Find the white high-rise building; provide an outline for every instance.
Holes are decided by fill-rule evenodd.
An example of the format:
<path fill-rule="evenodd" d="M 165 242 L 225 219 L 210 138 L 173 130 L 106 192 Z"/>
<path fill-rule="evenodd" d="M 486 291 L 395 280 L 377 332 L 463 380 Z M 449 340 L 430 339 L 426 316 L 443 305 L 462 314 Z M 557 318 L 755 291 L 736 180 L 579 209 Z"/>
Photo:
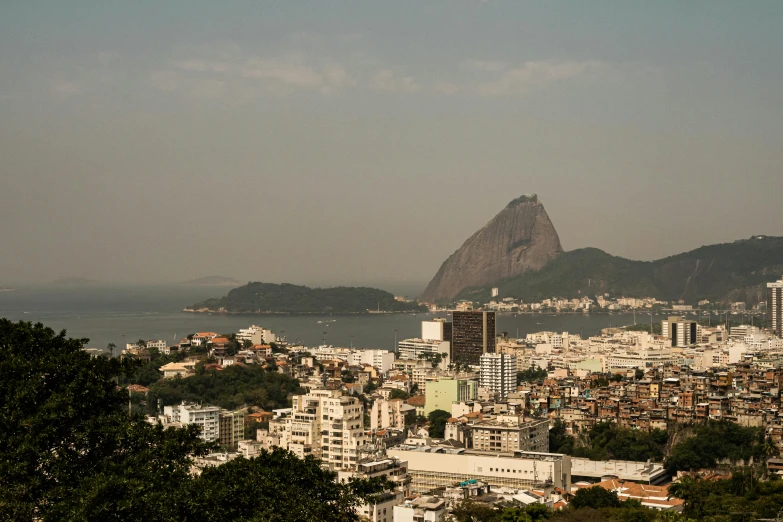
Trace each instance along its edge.
<path fill-rule="evenodd" d="M 767 317 L 770 327 L 778 337 L 783 337 L 783 278 L 781 280 L 767 284 Z"/>
<path fill-rule="evenodd" d="M 517 362 L 515 356 L 503 353 L 486 353 L 480 356 L 480 386 L 493 392 L 498 393 L 501 398 L 507 397 L 509 393 L 516 391 L 517 383 Z"/>
<path fill-rule="evenodd" d="M 352 396 L 341 396 L 339 390 L 314 390 L 306 395 L 293 396 L 291 410 L 281 410 L 283 415 L 270 421 L 269 440 L 275 440 L 278 445 L 291 451 L 301 457 L 311 454 L 319 458 L 331 469 L 354 469 L 357 463 L 359 448 L 368 441 L 363 425 L 364 411 L 361 400 Z"/>
<path fill-rule="evenodd" d="M 185 404 L 184 402 L 178 405 L 164 407 L 164 415 L 168 422 L 186 424 L 195 424 L 201 427 L 200 438 L 206 441 L 214 441 L 219 439 L 219 420 L 220 408 L 216 406 L 203 406 L 195 404 Z"/>
<path fill-rule="evenodd" d="M 671 316 L 666 320 L 662 321 L 662 336 L 671 340 L 671 347 L 686 347 L 698 342 L 697 329 L 697 321 L 689 320 L 676 316 Z"/>

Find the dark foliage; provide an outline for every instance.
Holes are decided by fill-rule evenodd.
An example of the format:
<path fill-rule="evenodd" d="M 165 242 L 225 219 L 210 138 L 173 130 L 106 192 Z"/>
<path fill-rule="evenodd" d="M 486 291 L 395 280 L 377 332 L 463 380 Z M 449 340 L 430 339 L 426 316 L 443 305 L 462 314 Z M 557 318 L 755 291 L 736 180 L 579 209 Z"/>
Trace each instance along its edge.
<path fill-rule="evenodd" d="M 735 462 L 746 461 L 752 457 L 760 459 L 765 456 L 764 434 L 762 428 L 744 427 L 726 420 L 720 421 L 711 421 L 695 427 L 695 436 L 678 443 L 673 447 L 671 453 L 665 462 L 666 469 L 671 472 L 686 471 L 691 469 L 712 468 L 721 460 L 728 459 Z"/>
<path fill-rule="evenodd" d="M 520 384 L 524 382 L 537 382 L 547 378 L 548 374 L 546 369 L 539 368 L 536 366 L 532 366 L 527 369 L 517 373 L 517 383 Z"/>
<path fill-rule="evenodd" d="M 228 409 L 235 409 L 243 405 L 254 406 L 268 410 L 288 406 L 289 396 L 302 391 L 297 380 L 283 374 L 267 371 L 259 365 L 232 365 L 222 370 L 211 370 L 186 378 L 159 380 L 150 387 L 149 402 L 154 405 L 159 398 L 163 406 L 175 404 L 184 401 L 200 402 L 212 404 Z"/>
<path fill-rule="evenodd" d="M 427 419 L 429 423 L 429 436 L 435 438 L 441 438 L 444 436 L 446 421 L 451 417 L 450 413 L 443 410 L 434 410 L 428 414 Z"/>
<path fill-rule="evenodd" d="M 311 288 L 299 285 L 252 282 L 244 286 L 233 289 L 225 297 L 203 301 L 192 306 L 193 309 L 207 308 L 211 310 L 223 309 L 228 312 L 243 313 L 273 312 L 294 313 L 365 313 L 379 308 L 384 311 L 426 311 L 426 308 L 414 302 L 404 302 L 395 300 L 393 294 L 382 290 L 364 287 Z"/>
<path fill-rule="evenodd" d="M 586 507 L 596 509 L 611 507 L 621 507 L 621 502 L 616 493 L 599 486 L 583 488 L 577 491 L 570 503 L 570 506 L 575 509 L 584 508 Z"/>
<path fill-rule="evenodd" d="M 625 428 L 610 422 L 602 422 L 595 425 L 589 432 L 587 436 L 588 446 L 576 447 L 571 455 L 579 457 L 586 457 L 592 460 L 607 460 L 612 459 L 621 460 L 644 461 L 650 459 L 659 461 L 663 459 L 663 448 L 668 439 L 668 434 L 664 431 L 655 429 L 649 432 Z"/>

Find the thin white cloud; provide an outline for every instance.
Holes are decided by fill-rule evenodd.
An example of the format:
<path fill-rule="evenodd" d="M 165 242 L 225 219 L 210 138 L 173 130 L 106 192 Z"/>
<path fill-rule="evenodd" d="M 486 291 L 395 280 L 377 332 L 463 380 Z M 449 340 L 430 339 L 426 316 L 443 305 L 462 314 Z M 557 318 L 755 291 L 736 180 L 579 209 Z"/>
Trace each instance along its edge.
<path fill-rule="evenodd" d="M 72 95 L 79 94 L 83 92 L 83 87 L 80 83 L 76 82 L 66 81 L 61 82 L 54 82 L 51 87 L 53 92 L 62 95 Z"/>
<path fill-rule="evenodd" d="M 397 92 L 414 92 L 419 90 L 419 86 L 415 80 L 410 76 L 400 76 L 396 74 L 390 69 L 385 69 L 376 73 L 373 78 L 372 83 L 373 88 L 380 91 Z"/>
<path fill-rule="evenodd" d="M 542 88 L 558 81 L 594 73 L 600 73 L 606 75 L 614 75 L 615 71 L 609 64 L 599 61 L 564 61 L 545 60 L 541 61 L 529 61 L 517 67 L 499 66 L 499 62 L 471 62 L 470 67 L 477 70 L 490 72 L 490 78 L 481 80 L 475 85 L 475 92 L 486 96 L 525 93 L 535 89 Z"/>
<path fill-rule="evenodd" d="M 213 92 L 218 93 L 216 82 L 222 82 L 220 92 L 229 95 L 235 90 L 276 93 L 283 94 L 299 90 L 311 90 L 326 94 L 357 85 L 357 80 L 339 63 L 329 62 L 322 65 L 311 64 L 300 55 L 295 54 L 278 57 L 268 58 L 242 54 L 234 49 L 229 52 L 215 53 L 218 57 L 206 58 L 190 58 L 173 62 L 169 71 L 157 71 L 152 74 L 150 80 L 152 85 L 164 92 L 190 91 L 189 81 L 198 85 L 210 79 Z"/>
<path fill-rule="evenodd" d="M 506 69 L 509 66 L 504 62 L 498 61 L 474 60 L 470 60 L 464 63 L 465 68 L 472 70 L 494 72 L 500 72 Z"/>
<path fill-rule="evenodd" d="M 454 94 L 460 91 L 460 87 L 454 83 L 444 82 L 437 82 L 433 87 L 434 92 L 440 94 L 444 94 L 449 95 Z"/>

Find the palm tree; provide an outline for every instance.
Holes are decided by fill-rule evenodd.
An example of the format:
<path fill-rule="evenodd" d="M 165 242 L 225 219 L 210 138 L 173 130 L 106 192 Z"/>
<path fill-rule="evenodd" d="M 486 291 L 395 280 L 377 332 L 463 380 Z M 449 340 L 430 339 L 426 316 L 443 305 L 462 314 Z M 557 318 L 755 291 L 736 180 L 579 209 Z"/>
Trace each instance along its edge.
<path fill-rule="evenodd" d="M 116 347 L 116 345 L 114 343 L 111 342 L 107 344 L 107 348 L 110 353 L 110 357 L 114 358 L 113 357 L 114 350 Z"/>
<path fill-rule="evenodd" d="M 672 483 L 669 487 L 668 492 L 668 498 L 678 498 L 684 500 L 684 508 L 683 512 L 691 515 L 695 515 L 699 518 L 701 507 L 701 502 L 697 499 L 699 498 L 700 480 L 689 475 L 686 475 L 677 482 Z"/>

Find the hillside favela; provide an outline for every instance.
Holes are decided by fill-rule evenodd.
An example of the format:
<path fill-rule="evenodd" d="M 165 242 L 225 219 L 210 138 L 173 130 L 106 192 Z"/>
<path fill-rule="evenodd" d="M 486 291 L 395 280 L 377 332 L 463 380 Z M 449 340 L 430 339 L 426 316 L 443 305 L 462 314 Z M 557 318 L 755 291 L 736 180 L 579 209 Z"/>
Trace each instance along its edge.
<path fill-rule="evenodd" d="M 782 3 L 631 3 L 619 1 L 225 2 L 54 4 L 33 0 L 0 7 L 0 218 L 0 521 L 268 522 L 742 522 L 783 520 L 783 204 L 783 122 Z"/>

